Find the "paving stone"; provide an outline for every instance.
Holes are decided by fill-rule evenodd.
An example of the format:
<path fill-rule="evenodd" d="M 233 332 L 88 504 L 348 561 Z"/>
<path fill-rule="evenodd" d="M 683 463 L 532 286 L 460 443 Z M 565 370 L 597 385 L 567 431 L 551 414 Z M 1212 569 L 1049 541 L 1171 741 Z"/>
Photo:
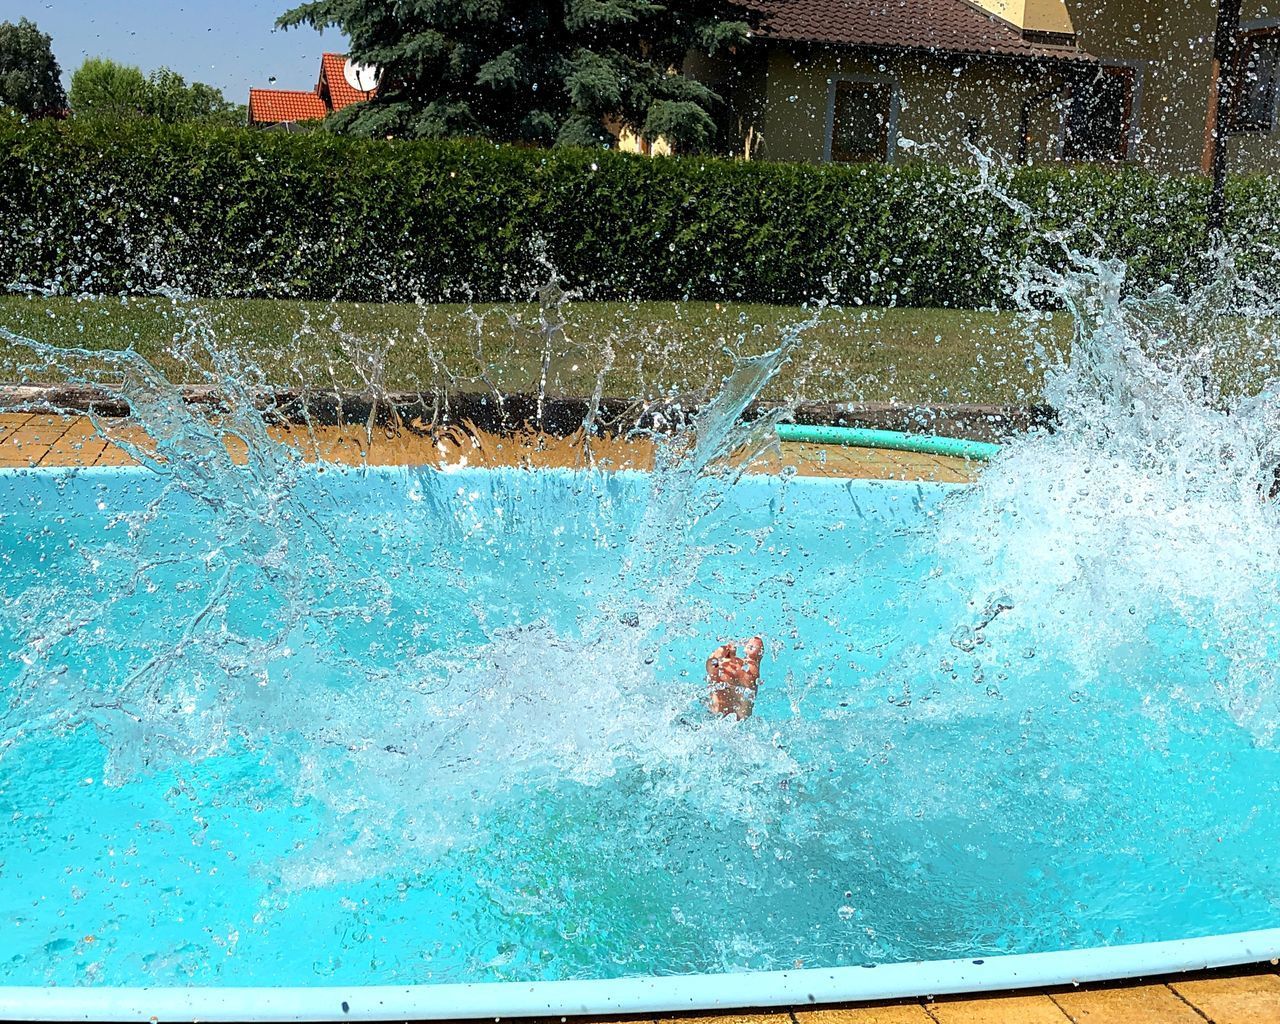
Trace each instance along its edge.
<path fill-rule="evenodd" d="M 137 465 L 136 461 L 120 447 L 108 443 L 99 454 L 93 463 L 94 467 L 112 467 Z"/>
<path fill-rule="evenodd" d="M 939 1000 L 927 1005 L 928 1012 L 938 1024 L 1068 1024 L 1069 1018 L 1049 997 L 1041 994 L 1004 996 L 991 998 L 955 999 Z"/>
<path fill-rule="evenodd" d="M 1247 976 L 1198 979 L 1172 982 L 1169 987 L 1216 1024 L 1261 1024 L 1280 1021 L 1280 977 L 1271 972 Z"/>
<path fill-rule="evenodd" d="M 1077 990 L 1055 993 L 1052 998 L 1076 1024 L 1138 1024 L 1143 1021 L 1152 1024 L 1204 1024 L 1204 1018 L 1164 984 Z"/>
<path fill-rule="evenodd" d="M 790 1013 L 754 1012 L 730 1012 L 728 1013 L 714 1013 L 703 1016 L 657 1017 L 659 1024 L 791 1024 Z"/>
<path fill-rule="evenodd" d="M 594 1016 L 579 1016 L 567 1017 L 563 1016 L 524 1018 L 498 1018 L 498 1024 L 565 1024 L 569 1022 L 573 1024 L 657 1024 L 657 1017 L 653 1014 L 622 1017 Z M 476 1024 L 476 1021 L 455 1021 L 453 1022 L 441 1022 L 441 1024 Z"/>
<path fill-rule="evenodd" d="M 50 445 L 38 465 L 63 466 L 92 466 L 107 446 L 107 442 L 101 437 L 93 423 L 86 417 L 78 417 L 71 421 L 64 433 Z"/>
<path fill-rule="evenodd" d="M 933 1024 L 933 1018 L 917 1003 L 794 1011 L 793 1015 L 798 1024 Z"/>
<path fill-rule="evenodd" d="M 13 433 L 30 419 L 31 413 L 0 413 L 0 444 L 3 444 L 7 437 Z"/>
<path fill-rule="evenodd" d="M 655 446 L 646 440 L 634 441 L 618 438 L 591 438 L 589 460 L 584 453 L 583 437 L 553 438 L 536 436 L 500 437 L 475 431 L 449 430 L 437 437 L 407 429 L 389 436 L 379 428 L 370 440 L 361 426 L 314 426 L 310 432 L 300 424 L 272 424 L 267 432 L 275 439 L 298 447 L 308 461 L 318 459 L 346 465 L 454 465 L 576 468 L 588 463 L 602 469 L 651 469 Z M 959 483 L 973 479 L 975 465 L 957 459 L 848 447 L 787 444 L 751 464 L 752 472 L 778 472 L 787 465 L 803 475 L 844 478 L 916 480 Z M 0 465 L 128 465 L 135 461 L 118 446 L 99 439 L 89 418 L 21 413 L 0 415 Z M 145 450 L 154 449 L 154 442 L 139 425 L 117 420 L 108 426 L 109 437 L 123 439 Z M 245 445 L 236 437 L 224 439 L 236 463 L 246 461 Z"/>
<path fill-rule="evenodd" d="M 49 448 L 63 436 L 72 424 L 72 419 L 53 415 L 37 414 L 32 416 L 16 429 L 6 435 L 0 443 L 0 467 L 14 468 L 19 467 L 32 467 L 38 465 L 48 452 Z"/>

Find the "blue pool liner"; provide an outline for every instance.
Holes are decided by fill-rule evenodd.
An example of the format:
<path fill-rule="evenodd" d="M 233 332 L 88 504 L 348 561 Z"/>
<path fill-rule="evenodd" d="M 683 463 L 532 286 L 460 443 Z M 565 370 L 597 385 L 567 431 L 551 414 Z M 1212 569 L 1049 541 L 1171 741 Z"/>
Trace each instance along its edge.
<path fill-rule="evenodd" d="M 0 987 L 0 1020 L 59 1021 L 363 1021 L 633 1014 L 740 1009 L 750 1007 L 797 1007 L 1034 989 L 1183 973 L 1280 959 L 1280 927 L 1206 937 L 1053 952 L 949 960 L 757 972 L 569 981 L 430 984 L 410 986 L 206 987 Z M 92 469 L 0 470 L 0 477 L 86 474 L 97 479 L 147 474 L 139 467 Z M 887 489 L 906 488 L 902 482 L 884 482 Z M 372 475 L 395 474 L 391 467 Z"/>

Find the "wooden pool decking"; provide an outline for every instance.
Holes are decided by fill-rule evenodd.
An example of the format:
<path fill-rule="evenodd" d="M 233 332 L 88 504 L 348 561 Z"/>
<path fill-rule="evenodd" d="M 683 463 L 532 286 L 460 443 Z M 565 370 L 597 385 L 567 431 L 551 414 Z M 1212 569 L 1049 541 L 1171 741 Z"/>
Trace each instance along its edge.
<path fill-rule="evenodd" d="M 1272 963 L 1162 978 L 1005 994 L 929 999 L 847 1006 L 669 1016 L 650 1015 L 627 1017 L 624 1021 L 663 1024 L 1205 1024 L 1280 1024 L 1280 970 Z M 308 456 L 346 464 L 454 464 L 465 459 L 479 465 L 572 465 L 581 445 L 503 443 L 463 436 L 442 442 L 411 431 L 392 438 L 376 431 L 371 441 L 360 427 L 303 429 L 284 425 L 270 428 L 271 436 L 298 445 Z M 88 417 L 20 412 L 0 414 L 0 468 L 120 466 L 135 462 L 124 449 L 102 437 Z M 888 451 L 787 444 L 780 458 L 765 459 L 757 468 L 767 472 L 789 466 L 802 475 L 930 481 L 957 483 L 972 479 L 978 468 L 961 460 Z M 618 468 L 644 468 L 652 454 L 641 447 L 603 444 L 596 457 Z M 107 427 L 113 436 L 149 448 L 145 434 L 125 421 L 112 421 Z M 231 438 L 227 446 L 233 457 L 243 457 L 243 444 Z M 607 1018 L 588 1018 L 595 1024 L 608 1024 Z"/>

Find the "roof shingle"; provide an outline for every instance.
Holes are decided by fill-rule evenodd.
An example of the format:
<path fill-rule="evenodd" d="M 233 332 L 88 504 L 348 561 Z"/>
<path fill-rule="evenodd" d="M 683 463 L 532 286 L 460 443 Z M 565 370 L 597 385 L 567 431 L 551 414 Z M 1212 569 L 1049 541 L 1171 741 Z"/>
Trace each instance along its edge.
<path fill-rule="evenodd" d="M 1026 37 L 1013 25 L 962 0 L 739 0 L 740 4 L 757 15 L 759 35 L 776 40 L 844 46 L 941 51 L 1018 57 L 1081 60 L 1092 59 L 1075 45 L 1051 43 Z"/>
<path fill-rule="evenodd" d="M 249 96 L 249 120 L 251 124 L 269 124 L 324 119 L 329 111 L 322 99 L 313 91 L 276 90 L 251 88 Z"/>
<path fill-rule="evenodd" d="M 326 53 L 322 55 L 320 78 L 316 87 L 310 91 L 262 89 L 251 88 L 249 99 L 249 123 L 265 125 L 322 119 L 332 112 L 373 97 L 377 90 L 363 91 L 353 88 L 345 78 L 346 57 L 342 54 Z"/>
<path fill-rule="evenodd" d="M 344 72 L 347 58 L 343 54 L 326 53 L 322 55 L 321 86 L 327 85 L 329 102 L 333 111 L 340 110 L 355 103 L 362 102 L 371 98 L 376 94 L 376 89 L 366 92 L 355 89 L 347 82 Z"/>

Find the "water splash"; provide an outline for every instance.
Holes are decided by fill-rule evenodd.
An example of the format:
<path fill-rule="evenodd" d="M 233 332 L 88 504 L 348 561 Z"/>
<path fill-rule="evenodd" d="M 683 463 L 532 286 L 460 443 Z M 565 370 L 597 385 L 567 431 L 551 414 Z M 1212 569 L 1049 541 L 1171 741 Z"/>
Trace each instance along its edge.
<path fill-rule="evenodd" d="M 211 830 L 252 861 L 262 935 L 340 892 L 387 905 L 430 891 L 457 894 L 452 910 L 416 903 L 422 921 L 457 914 L 472 946 L 451 953 L 443 929 L 408 945 L 438 951 L 441 976 L 523 978 L 592 972 L 573 936 L 605 919 L 619 970 L 654 970 L 641 947 L 654 905 L 672 908 L 665 955 L 707 968 L 791 966 L 795 958 L 733 907 L 770 907 L 777 936 L 810 936 L 811 963 L 953 955 L 1081 942 L 1071 871 L 1045 876 L 1045 862 L 1074 866 L 1080 877 L 1110 877 L 1138 842 L 1178 829 L 1179 849 L 1205 866 L 1199 886 L 1160 866 L 1193 904 L 1236 884 L 1248 852 L 1200 850 L 1222 811 L 1209 800 L 1170 804 L 1198 760 L 1243 728 L 1259 749 L 1223 775 L 1249 800 L 1265 797 L 1275 726 L 1276 505 L 1266 501 L 1280 456 L 1272 385 L 1222 385 L 1221 366 L 1242 323 L 1254 350 L 1275 347 L 1270 321 L 1226 303 L 1222 294 L 1125 296 L 1120 267 L 1079 257 L 1069 272 L 1026 274 L 1024 296 L 1057 295 L 1078 323 L 1071 359 L 1048 367 L 1048 391 L 1060 422 L 1013 443 L 973 488 L 943 500 L 905 489 L 898 514 L 853 488 L 792 497 L 786 482 L 753 484 L 742 465 L 773 443 L 771 415 L 746 423 L 743 414 L 791 354 L 789 347 L 741 361 L 698 416 L 650 436 L 657 469 L 643 478 L 601 472 L 585 454 L 574 475 L 317 469 L 271 436 L 268 375 L 222 350 L 193 306 L 178 347 L 222 398 L 213 418 L 189 409 L 176 387 L 132 351 L 112 355 L 29 344 L 34 363 L 128 401 L 148 443 L 98 421 L 146 467 L 138 481 L 77 512 L 70 557 L 48 511 L 85 493 L 73 475 L 7 514 L 34 538 L 0 615 L 4 635 L 18 637 L 0 757 L 31 760 L 38 743 L 60 744 L 88 767 L 104 747 L 108 780 L 125 794 L 162 780 L 162 804 L 185 809 L 180 839 L 203 847 Z M 704 713 L 700 658 L 728 632 L 765 632 L 772 641 L 758 716 L 740 725 Z M 552 291 L 537 340 L 538 414 L 543 414 L 565 329 Z M 1148 908 L 1135 894 L 1099 917 L 1100 942 L 1121 939 Z M 371 342 L 358 353 L 372 406 L 384 400 L 386 351 Z M 249 809 L 283 810 L 279 841 L 240 841 Z M 321 916 L 366 934 L 369 916 L 357 900 Z M 1103 797 L 1122 786 L 1150 816 L 1114 816 Z M 560 953 L 550 969 L 525 941 L 534 930 Z M 346 979 L 351 967 L 329 962 L 313 970 Z"/>
<path fill-rule="evenodd" d="M 1009 446 L 970 492 L 952 502 L 939 523 L 938 555 L 961 589 L 1009 595 L 1010 644 L 1030 645 L 1062 669 L 1064 689 L 1083 691 L 1128 663 L 1135 687 L 1151 687 L 1150 699 L 1216 700 L 1261 743 L 1274 742 L 1277 722 L 1273 597 L 1279 572 L 1280 519 L 1272 495 L 1280 454 L 1274 382 L 1258 384 L 1227 372 L 1242 353 L 1275 354 L 1280 341 L 1274 310 L 1230 304 L 1234 287 L 1228 279 L 1183 301 L 1167 289 L 1148 296 L 1124 295 L 1122 265 L 1077 257 L 1066 274 L 1039 273 L 1027 286 L 1053 290 L 1077 323 L 1069 360 L 1047 366 L 1046 395 L 1059 417 L 1052 431 L 1039 431 Z M 1159 650 L 1172 647 L 1207 669 L 1210 690 L 1185 691 L 1160 673 L 1169 668 Z M 1018 654 L 1004 650 L 999 670 L 1007 676 Z M 1130 664 L 1151 658 L 1150 672 Z"/>
<path fill-rule="evenodd" d="M 359 861 L 373 874 L 397 848 L 446 848 L 470 831 L 465 822 L 475 811 L 462 794 L 503 802 L 532 778 L 599 786 L 626 766 L 663 773 L 671 797 L 704 799 L 754 824 L 768 817 L 740 782 L 744 763 L 780 780 L 796 769 L 777 744 L 715 737 L 727 727 L 696 713 L 699 682 L 655 700 L 656 631 L 686 636 L 701 613 L 680 601 L 704 556 L 697 529 L 762 444 L 772 444 L 772 417 L 745 425 L 740 416 L 788 355 L 785 348 L 738 363 L 723 392 L 689 424 L 659 435 L 659 462 L 637 520 L 632 496 L 599 475 L 583 479 L 599 506 L 593 517 L 565 528 L 560 509 L 536 516 L 522 491 L 491 477 L 474 493 L 441 481 L 400 481 L 409 506 L 345 507 L 331 469 L 318 471 L 267 430 L 275 409 L 263 373 L 219 346 L 196 308 L 187 315 L 181 355 L 219 396 L 215 416 L 190 408 L 177 387 L 134 352 L 100 353 L 40 344 L 5 332 L 32 352 L 30 372 L 84 383 L 131 408 L 128 427 L 97 417 L 98 428 L 146 468 L 138 506 L 107 509 L 105 537 L 87 550 L 93 585 L 80 591 L 55 579 L 36 581 L 8 625 L 21 639 L 24 666 L 12 686 L 5 742 L 93 725 L 108 747 L 108 779 L 114 783 L 249 746 L 295 781 L 295 798 L 326 806 L 337 821 L 351 821 L 379 806 L 407 823 L 378 839 Z M 545 546 L 530 589 L 577 571 L 565 538 L 617 557 L 616 577 L 576 617 L 553 624 L 468 601 L 476 578 L 508 571 L 508 562 Z M 389 547 L 418 564 L 387 569 L 378 556 Z M 402 632 L 407 618 L 413 629 L 384 644 L 371 639 L 381 629 Z M 438 809 L 453 788 L 458 798 L 446 821 Z M 147 624 L 141 633 L 120 628 L 141 615 Z M 102 678 L 92 666 L 121 666 Z M 429 793 L 410 781 L 432 777 Z"/>

